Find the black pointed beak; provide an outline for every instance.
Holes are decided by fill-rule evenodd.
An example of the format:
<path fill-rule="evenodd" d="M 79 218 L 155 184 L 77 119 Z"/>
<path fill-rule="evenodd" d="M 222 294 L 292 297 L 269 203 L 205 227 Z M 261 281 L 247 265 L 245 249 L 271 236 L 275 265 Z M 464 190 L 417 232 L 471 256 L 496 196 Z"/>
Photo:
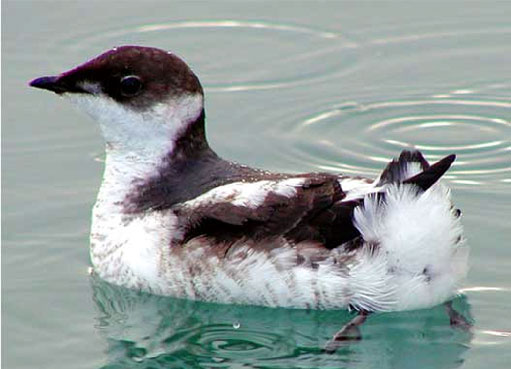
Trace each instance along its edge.
<path fill-rule="evenodd" d="M 49 90 L 58 93 L 62 93 L 66 92 L 66 89 L 64 85 L 60 82 L 59 81 L 59 77 L 57 76 L 47 76 L 43 77 L 37 78 L 33 80 L 28 84 L 32 87 Z"/>
<path fill-rule="evenodd" d="M 60 94 L 68 92 L 79 93 L 88 93 L 82 88 L 75 85 L 77 84 L 71 83 L 65 78 L 61 76 L 46 76 L 44 77 L 36 78 L 29 83 L 29 86 L 33 87 L 48 90 Z"/>

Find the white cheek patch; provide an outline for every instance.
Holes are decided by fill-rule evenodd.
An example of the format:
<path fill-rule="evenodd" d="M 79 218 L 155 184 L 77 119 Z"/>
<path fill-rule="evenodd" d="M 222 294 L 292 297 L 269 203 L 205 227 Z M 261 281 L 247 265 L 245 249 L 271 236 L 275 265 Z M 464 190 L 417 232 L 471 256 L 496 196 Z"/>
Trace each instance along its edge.
<path fill-rule="evenodd" d="M 129 108 L 104 95 L 97 95 L 73 93 L 64 95 L 75 105 L 99 122 L 106 144 L 107 157 L 102 187 L 98 199 L 106 199 L 110 202 L 121 201 L 134 180 L 147 177 L 153 175 L 162 162 L 174 148 L 175 142 L 183 130 L 200 116 L 203 106 L 203 95 L 192 95 L 184 96 L 167 104 L 156 104 L 150 109 L 140 112 Z M 88 88 L 94 88 L 91 84 Z"/>
<path fill-rule="evenodd" d="M 87 81 L 84 82 L 80 83 L 79 82 L 78 86 L 91 94 L 97 95 L 101 93 L 102 92 L 101 85 L 98 83 L 91 82 Z"/>
<path fill-rule="evenodd" d="M 203 108 L 203 96 L 199 94 L 183 96 L 177 99 L 170 100 L 165 103 L 158 103 L 144 111 L 136 111 L 124 105 L 101 93 L 97 94 L 87 94 L 74 93 L 65 95 L 73 104 L 99 122 L 105 140 L 112 149 L 120 151 L 145 153 L 141 156 L 149 155 L 152 160 L 154 155 L 160 157 L 172 150 L 175 141 L 184 128 L 199 117 Z M 98 85 L 91 83 L 83 83 L 82 88 L 93 91 L 99 89 Z"/>

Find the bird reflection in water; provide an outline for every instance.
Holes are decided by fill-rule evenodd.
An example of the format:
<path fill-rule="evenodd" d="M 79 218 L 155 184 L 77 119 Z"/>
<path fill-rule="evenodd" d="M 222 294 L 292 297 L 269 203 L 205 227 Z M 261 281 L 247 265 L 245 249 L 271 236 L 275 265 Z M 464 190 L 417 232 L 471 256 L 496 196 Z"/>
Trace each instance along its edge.
<path fill-rule="evenodd" d="M 337 330 L 340 323 L 349 320 L 354 314 L 344 310 L 334 311 L 280 309 L 248 306 L 212 304 L 152 295 L 130 290 L 109 284 L 92 275 L 91 280 L 94 301 L 97 308 L 97 329 L 106 341 L 106 363 L 101 369 L 128 368 L 193 368 L 198 367 L 231 368 L 233 364 L 242 364 L 244 368 L 256 367 L 280 368 L 305 367 L 309 368 L 338 367 L 369 367 L 388 368 L 456 368 L 461 365 L 470 346 L 472 335 L 470 331 L 452 328 L 443 305 L 431 309 L 407 312 L 374 314 L 361 328 L 363 339 L 346 341 L 338 347 L 333 355 L 326 353 L 323 348 Z M 454 309 L 471 321 L 470 306 L 466 298 L 462 296 L 453 301 Z"/>

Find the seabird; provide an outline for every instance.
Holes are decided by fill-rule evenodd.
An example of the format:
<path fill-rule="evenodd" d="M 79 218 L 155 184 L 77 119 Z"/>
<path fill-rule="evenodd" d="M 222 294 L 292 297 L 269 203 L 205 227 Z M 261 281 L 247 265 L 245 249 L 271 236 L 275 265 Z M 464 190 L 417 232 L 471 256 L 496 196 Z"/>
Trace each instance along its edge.
<path fill-rule="evenodd" d="M 90 240 L 90 256 L 95 273 L 108 282 L 157 294 L 222 303 L 251 304 L 278 307 L 321 309 L 351 308 L 360 313 L 340 334 L 362 323 L 369 312 L 427 308 L 448 301 L 454 296 L 466 273 L 468 252 L 458 210 L 452 205 L 449 189 L 439 181 L 456 157 L 450 154 L 431 166 L 419 151 L 403 151 L 397 159 L 391 161 L 376 180 L 329 173 L 276 173 L 255 169 L 222 159 L 210 148 L 205 135 L 204 93 L 198 78 L 181 58 L 170 52 L 150 47 L 125 46 L 112 49 L 77 67 L 56 76 L 36 78 L 30 86 L 52 91 L 68 99 L 99 122 L 106 144 L 106 157 L 103 181 L 93 210 Z"/>

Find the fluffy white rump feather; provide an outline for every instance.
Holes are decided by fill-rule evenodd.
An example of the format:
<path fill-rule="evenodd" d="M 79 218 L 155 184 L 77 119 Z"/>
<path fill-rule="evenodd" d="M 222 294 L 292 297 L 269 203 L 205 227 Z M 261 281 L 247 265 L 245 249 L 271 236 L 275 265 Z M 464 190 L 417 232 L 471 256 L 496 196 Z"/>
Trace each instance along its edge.
<path fill-rule="evenodd" d="M 440 184 L 435 185 L 424 193 L 418 193 L 418 189 L 412 185 L 393 185 L 387 187 L 385 193 L 385 201 L 379 201 L 375 196 L 369 196 L 364 199 L 364 206 L 355 210 L 354 221 L 365 241 L 378 245 L 379 250 L 376 257 L 384 259 L 388 281 L 394 288 L 395 310 L 406 310 L 433 306 L 442 302 L 453 296 L 466 273 L 468 250 L 464 245 L 460 220 L 453 212 L 448 188 Z"/>

